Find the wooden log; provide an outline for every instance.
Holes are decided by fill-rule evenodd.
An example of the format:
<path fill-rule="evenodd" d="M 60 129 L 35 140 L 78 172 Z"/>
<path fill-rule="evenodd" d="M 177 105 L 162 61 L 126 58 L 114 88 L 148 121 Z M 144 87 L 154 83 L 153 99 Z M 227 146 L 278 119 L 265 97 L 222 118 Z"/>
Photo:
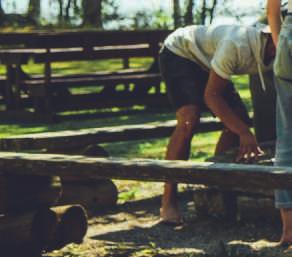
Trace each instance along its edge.
<path fill-rule="evenodd" d="M 118 192 L 116 187 L 112 181 L 108 179 L 101 179 L 92 181 L 85 179 L 79 178 L 81 179 L 66 180 L 66 179 L 62 181 L 63 188 L 63 192 L 62 196 L 59 201 L 59 204 L 79 204 L 83 205 L 90 214 L 94 214 L 102 209 L 112 207 L 116 205 L 118 196 Z"/>
<path fill-rule="evenodd" d="M 54 149 L 46 150 L 45 153 L 62 154 L 78 155 L 82 155 L 92 157 L 109 157 L 109 153 L 102 147 L 98 145 L 94 144 L 90 144 L 90 145 L 84 147 L 70 148 L 58 149 Z"/>
<path fill-rule="evenodd" d="M 55 204 L 59 198 L 61 194 L 62 189 L 60 177 L 56 176 L 44 176 L 44 177 L 28 175 L 18 175 L 9 174 L 5 175 L 0 175 L 0 213 L 13 213 L 21 211 L 25 211 L 34 210 L 38 209 L 42 207 L 48 207 Z"/>
<path fill-rule="evenodd" d="M 81 178 L 63 178 L 62 181 L 63 192 L 61 197 L 59 200 L 59 204 L 79 204 L 85 207 L 87 211 L 91 214 L 95 214 L 102 209 L 112 207 L 116 205 L 118 196 L 118 192 L 116 186 L 111 180 L 107 179 L 102 179 L 93 181 L 87 178 L 79 177 Z M 70 154 L 74 153 L 74 151 L 83 155 L 88 156 L 109 157 L 108 152 L 103 148 L 97 145 L 90 145 L 82 149 L 71 149 Z M 62 153 L 67 152 L 67 150 L 60 150 Z"/>
<path fill-rule="evenodd" d="M 255 219 L 261 215 L 264 211 L 268 211 L 267 214 L 273 213 L 270 215 L 266 215 L 270 218 L 275 217 L 275 211 L 270 210 L 275 208 L 271 203 L 273 200 L 274 191 L 270 189 L 269 190 L 255 187 L 251 189 L 243 188 L 236 190 L 232 189 L 227 191 L 216 188 L 205 188 L 201 190 L 196 190 L 194 193 L 194 198 L 199 214 L 205 214 L 219 217 L 234 221 L 237 220 L 249 218 Z M 261 165 L 272 165 L 273 163 L 272 159 L 274 155 L 275 142 L 271 141 L 267 142 L 261 143 L 261 148 L 264 150 L 265 154 L 261 156 L 256 160 L 254 162 Z M 207 159 L 216 162 L 233 163 L 238 153 L 238 149 L 236 148 Z M 256 211 L 256 207 L 258 204 L 258 211 Z M 271 204 L 267 207 L 267 203 Z"/>
<path fill-rule="evenodd" d="M 6 151 L 20 151 L 26 149 L 47 149 L 51 152 L 60 149 L 80 148 L 88 145 L 109 142 L 113 142 L 144 139 L 165 137 L 170 136 L 177 122 L 173 120 L 157 124 L 153 123 L 110 127 L 91 129 L 87 129 L 75 131 L 50 132 L 48 133 L 39 133 L 21 136 L 17 136 L 3 139 L 0 140 L 0 149 Z M 198 128 L 198 132 L 205 132 L 219 130 L 222 128 L 222 124 L 213 118 L 203 118 L 200 127 Z"/>
<path fill-rule="evenodd" d="M 168 181 L 181 183 L 214 185 L 225 188 L 243 188 L 247 189 L 258 188 L 266 189 L 287 188 L 291 188 L 292 182 L 292 168 L 288 167 L 268 166 L 255 165 L 205 162 L 201 163 L 186 161 L 151 160 L 143 159 L 138 159 L 130 160 L 126 159 L 104 158 L 90 158 L 82 156 L 43 154 L 1 152 L 0 157 L 0 171 L 5 174 L 20 174 L 25 175 L 52 176 L 57 175 L 63 178 L 87 178 L 91 180 L 98 180 L 102 178 L 109 178 L 133 180 L 156 181 Z"/>
<path fill-rule="evenodd" d="M 51 209 L 45 208 L 38 211 L 28 212 L 23 214 L 13 215 L 0 215 L 0 241 L 1 257 L 3 253 L 5 257 L 6 256 L 11 255 L 20 256 L 34 256 L 41 253 L 47 246 L 52 239 L 57 226 L 57 216 Z"/>
<path fill-rule="evenodd" d="M 237 219 L 241 221 L 262 221 L 260 222 L 266 221 L 272 223 L 279 222 L 280 220 L 279 214 L 280 214 L 279 210 L 275 208 L 274 203 L 274 198 L 272 197 L 264 197 L 266 196 L 261 197 L 239 196 L 237 200 L 238 210 Z"/>
<path fill-rule="evenodd" d="M 265 219 L 271 221 L 275 221 L 279 218 L 279 214 L 278 210 L 274 206 L 274 200 L 273 195 L 268 195 L 250 192 L 247 192 L 243 190 L 235 190 L 228 193 L 232 196 L 232 201 L 226 201 L 226 191 L 218 189 L 213 187 L 211 188 L 205 187 L 193 191 L 193 196 L 196 214 L 199 216 L 209 216 L 227 220 L 230 221 L 244 221 L 251 220 L 256 221 Z"/>
<path fill-rule="evenodd" d="M 263 155 L 258 157 L 258 159 L 253 161 L 254 164 L 272 166 L 273 164 L 273 160 L 275 153 L 275 141 L 266 141 L 268 142 L 264 142 L 260 143 L 260 146 L 264 153 Z M 210 161 L 218 163 L 234 163 L 237 155 L 238 153 L 238 148 L 234 148 L 222 154 L 219 154 L 208 159 L 208 161 Z M 254 196 L 257 195 L 262 197 L 266 196 L 267 197 L 271 197 L 274 195 L 273 190 L 269 189 L 257 188 L 255 186 L 255 188 L 244 190 L 244 188 L 241 188 L 241 192 L 245 192 L 245 194 L 250 194 Z"/>
<path fill-rule="evenodd" d="M 97 145 L 92 144 L 87 146 L 82 150 L 81 155 L 89 156 L 90 157 L 110 157 L 109 153 L 102 147 L 98 145 Z"/>
<path fill-rule="evenodd" d="M 102 179 L 93 181 L 87 178 L 80 177 L 78 178 L 62 178 L 62 195 L 57 203 L 66 205 L 71 204 L 79 204 L 85 207 L 87 211 L 91 214 L 95 214 L 102 209 L 112 207 L 116 205 L 118 196 L 118 192 L 116 186 L 111 180 L 107 179 Z M 109 157 L 108 152 L 103 148 L 97 145 L 90 145 L 82 149 L 71 149 L 59 150 L 58 153 L 74 154 L 78 153 L 87 156 Z"/>
<path fill-rule="evenodd" d="M 70 243 L 76 243 L 80 244 L 83 240 L 83 239 L 86 234 L 88 226 L 87 221 L 87 215 L 85 209 L 80 205 L 69 205 L 65 206 L 60 206 L 52 208 L 51 209 L 56 215 L 58 221 L 58 225 L 56 230 L 54 236 L 49 244 L 48 249 L 50 250 L 59 249 Z"/>

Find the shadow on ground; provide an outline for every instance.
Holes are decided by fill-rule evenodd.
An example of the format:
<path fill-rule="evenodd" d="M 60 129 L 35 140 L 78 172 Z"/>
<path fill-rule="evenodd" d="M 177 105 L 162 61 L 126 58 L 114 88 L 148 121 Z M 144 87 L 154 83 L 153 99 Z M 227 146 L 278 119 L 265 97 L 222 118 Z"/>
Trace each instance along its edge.
<path fill-rule="evenodd" d="M 159 222 L 159 213 L 160 197 L 127 203 L 119 206 L 114 210 L 102 214 L 90 220 L 90 227 L 87 238 L 81 248 L 85 251 L 91 248 L 90 253 L 95 251 L 95 255 L 92 255 L 88 253 L 81 256 L 130 256 L 136 257 L 143 256 L 152 256 L 203 257 L 256 257 L 260 256 L 271 257 L 280 257 L 292 256 L 292 252 L 284 248 L 276 246 L 276 243 L 280 236 L 280 226 L 279 222 L 270 223 L 267 219 L 259 217 L 256 222 L 249 220 L 233 223 L 226 220 L 222 220 L 212 217 L 197 217 L 191 191 L 180 194 L 180 205 L 185 218 L 185 223 L 181 226 L 173 227 L 164 225 Z"/>

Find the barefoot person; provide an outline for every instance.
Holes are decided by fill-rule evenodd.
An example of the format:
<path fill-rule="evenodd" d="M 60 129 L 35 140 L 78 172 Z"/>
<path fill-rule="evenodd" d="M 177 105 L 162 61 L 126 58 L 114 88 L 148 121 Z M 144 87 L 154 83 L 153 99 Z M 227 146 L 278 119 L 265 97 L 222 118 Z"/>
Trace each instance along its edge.
<path fill-rule="evenodd" d="M 292 0 L 288 0 L 288 13 L 282 26 L 281 25 L 280 11 L 281 1 L 279 0 L 268 0 L 267 11 L 268 19 L 272 32 L 274 42 L 277 47 L 277 53 L 274 66 L 275 82 L 277 93 L 277 101 L 276 116 L 277 134 L 276 153 L 275 164 L 283 166 L 292 166 L 292 116 L 291 112 L 292 108 L 292 39 Z M 281 244 L 292 244 L 292 190 L 277 190 L 275 193 L 275 206 L 280 209 L 283 226 L 282 231 L 282 235 L 280 241 Z"/>
<path fill-rule="evenodd" d="M 261 152 L 256 140 L 248 125 L 249 118 L 245 107 L 230 80 L 230 76 L 236 74 L 259 74 L 264 88 L 263 72 L 272 69 L 272 61 L 274 57 L 274 46 L 270 35 L 253 27 L 247 27 L 230 25 L 208 26 L 197 26 L 196 25 L 178 29 L 168 36 L 160 53 L 160 67 L 162 75 L 166 83 L 169 98 L 176 111 L 177 124 L 168 144 L 166 159 L 171 160 L 188 160 L 190 151 L 190 146 L 194 131 L 199 125 L 201 112 L 208 109 L 222 121 L 225 127 L 220 137 L 215 150 L 216 154 L 223 152 L 232 147 L 239 146 L 238 161 L 243 160 L 247 161 L 258 156 Z M 165 183 L 164 192 L 160 212 L 161 220 L 166 223 L 179 224 L 182 220 L 177 203 L 177 183 Z"/>

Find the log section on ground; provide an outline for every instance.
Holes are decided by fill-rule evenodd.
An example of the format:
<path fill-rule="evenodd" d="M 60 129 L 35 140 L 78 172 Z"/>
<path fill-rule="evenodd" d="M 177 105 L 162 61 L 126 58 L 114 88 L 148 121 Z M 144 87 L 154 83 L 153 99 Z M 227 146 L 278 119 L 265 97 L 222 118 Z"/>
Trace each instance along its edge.
<path fill-rule="evenodd" d="M 214 185 L 225 188 L 261 188 L 265 189 L 286 188 L 291 188 L 292 182 L 292 168 L 286 167 L 252 165 L 242 164 L 214 163 L 209 162 L 197 163 L 189 161 L 174 161 L 139 159 L 130 160 L 128 159 L 103 158 L 89 158 L 84 156 L 47 154 L 37 154 L 2 152 L 0 154 L 0 172 L 6 174 L 20 174 L 27 175 L 52 176 L 56 175 L 65 178 L 81 178 L 96 179 L 107 178 L 136 180 L 153 181 L 169 181 L 182 183 Z"/>
<path fill-rule="evenodd" d="M 1 255 L 3 250 L 9 253 L 13 252 L 14 256 L 38 256 L 44 250 L 51 250 L 58 249 L 70 243 L 81 243 L 87 231 L 87 214 L 83 207 L 79 205 L 69 205 L 65 206 L 59 206 L 51 208 L 44 208 L 34 211 L 17 214 L 0 215 L 0 243 Z"/>
<path fill-rule="evenodd" d="M 26 254 L 30 254 L 36 256 L 33 254 L 40 254 L 42 250 L 44 250 L 53 237 L 54 232 L 57 226 L 57 218 L 54 212 L 48 208 L 37 211 L 27 212 L 22 214 L 8 215 L 0 215 L 0 241 L 1 255 L 4 250 L 4 254 L 9 253 L 15 253 L 15 256 L 23 256 Z"/>
<path fill-rule="evenodd" d="M 15 213 L 31 211 L 36 210 L 42 207 L 49 207 L 57 203 L 58 200 L 61 195 L 62 187 L 60 178 L 57 176 L 42 176 L 44 177 L 29 175 L 0 175 L 0 213 Z"/>

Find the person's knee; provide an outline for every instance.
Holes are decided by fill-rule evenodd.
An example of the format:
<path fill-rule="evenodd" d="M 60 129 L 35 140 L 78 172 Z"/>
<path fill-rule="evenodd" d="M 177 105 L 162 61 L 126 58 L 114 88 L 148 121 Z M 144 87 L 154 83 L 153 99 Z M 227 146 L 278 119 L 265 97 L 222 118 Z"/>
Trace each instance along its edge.
<path fill-rule="evenodd" d="M 198 107 L 194 106 L 183 106 L 178 110 L 176 114 L 177 120 L 177 130 L 178 130 L 186 137 L 191 137 L 193 134 L 195 129 L 199 124 L 200 116 L 200 112 Z"/>

